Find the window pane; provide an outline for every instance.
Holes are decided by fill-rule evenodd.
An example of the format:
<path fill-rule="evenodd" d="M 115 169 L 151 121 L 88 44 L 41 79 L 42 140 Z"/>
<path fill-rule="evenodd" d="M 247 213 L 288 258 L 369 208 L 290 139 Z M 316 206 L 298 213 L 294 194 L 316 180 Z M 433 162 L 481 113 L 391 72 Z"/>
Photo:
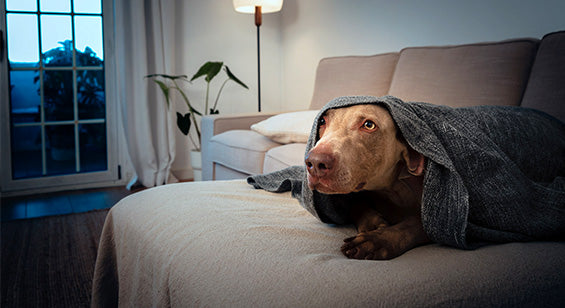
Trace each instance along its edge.
<path fill-rule="evenodd" d="M 102 171 L 107 169 L 106 131 L 106 126 L 104 122 L 99 124 L 83 124 L 79 126 L 80 138 L 80 168 L 81 172 Z"/>
<path fill-rule="evenodd" d="M 40 3 L 40 10 L 43 12 L 61 12 L 70 13 L 70 0 L 41 0 Z"/>
<path fill-rule="evenodd" d="M 104 82 L 104 71 L 100 70 L 91 70 L 87 71 L 83 70 L 79 70 L 77 73 L 77 81 L 78 93 L 77 97 L 78 101 L 78 105 L 79 119 L 104 119 L 105 117 Z"/>
<path fill-rule="evenodd" d="M 90 13 L 101 14 L 101 0 L 74 0 L 74 12 L 77 13 Z"/>
<path fill-rule="evenodd" d="M 6 8 L 7 10 L 20 11 L 37 11 L 36 0 L 7 0 L 6 3 Z"/>
<path fill-rule="evenodd" d="M 46 148 L 47 152 L 47 174 L 50 175 L 76 173 L 75 152 L 75 148 L 74 125 L 53 125 L 46 127 L 46 132 L 47 144 Z"/>
<path fill-rule="evenodd" d="M 44 65 L 49 66 L 72 66 L 72 41 L 71 20 L 71 16 L 49 15 L 41 15 L 41 30 L 42 50 Z"/>
<path fill-rule="evenodd" d="M 38 71 L 10 71 L 10 89 L 12 121 L 13 123 L 38 122 L 40 121 L 40 103 L 39 88 Z"/>
<path fill-rule="evenodd" d="M 26 127 L 12 127 L 12 153 L 12 168 L 13 178 L 15 179 L 31 177 L 37 177 L 42 175 L 42 165 L 41 142 L 41 133 L 40 126 L 28 126 Z"/>
<path fill-rule="evenodd" d="M 102 22 L 102 18 L 94 16 L 75 16 L 75 31 L 76 41 L 75 45 L 77 50 L 77 66 L 101 66 L 104 58 L 103 49 Z"/>
<path fill-rule="evenodd" d="M 54 121 L 73 120 L 74 118 L 73 105 L 73 80 L 72 82 L 73 75 L 71 71 L 56 70 L 54 71 L 44 71 L 44 101 L 45 121 Z"/>
<path fill-rule="evenodd" d="M 8 52 L 8 56 L 11 67 L 23 67 L 38 66 L 39 58 L 38 28 L 37 19 L 37 15 L 33 14 L 7 14 L 7 30 Z"/>

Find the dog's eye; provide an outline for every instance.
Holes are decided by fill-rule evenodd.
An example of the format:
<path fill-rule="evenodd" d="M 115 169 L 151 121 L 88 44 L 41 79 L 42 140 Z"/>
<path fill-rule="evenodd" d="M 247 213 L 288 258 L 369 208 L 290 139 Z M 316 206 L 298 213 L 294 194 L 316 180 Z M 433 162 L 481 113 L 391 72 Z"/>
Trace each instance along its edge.
<path fill-rule="evenodd" d="M 368 130 L 372 130 L 371 131 L 376 129 L 377 127 L 377 126 L 374 122 L 370 120 L 367 120 L 363 123 L 363 127 Z"/>
<path fill-rule="evenodd" d="M 326 121 L 324 117 L 321 117 L 319 120 L 319 126 L 322 126 L 326 124 Z"/>

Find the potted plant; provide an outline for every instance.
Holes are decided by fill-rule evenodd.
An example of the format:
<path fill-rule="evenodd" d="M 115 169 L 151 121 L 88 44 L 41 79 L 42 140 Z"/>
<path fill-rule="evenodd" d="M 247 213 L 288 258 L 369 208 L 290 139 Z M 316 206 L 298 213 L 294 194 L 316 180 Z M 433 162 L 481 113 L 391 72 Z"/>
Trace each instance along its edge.
<path fill-rule="evenodd" d="M 68 121 L 74 119 L 73 101 L 75 93 L 73 87 L 73 72 L 68 70 L 51 70 L 43 72 L 43 104 L 45 121 Z M 103 71 L 76 70 L 78 114 L 80 119 L 105 118 L 104 94 L 104 82 Z M 55 124 L 46 126 L 48 146 L 51 158 L 56 161 L 66 161 L 75 159 L 75 139 L 74 134 L 69 134 L 69 124 Z M 73 67 L 73 52 L 72 41 L 67 40 L 59 43 L 61 46 L 50 49 L 41 56 L 45 67 Z M 86 47 L 84 52 L 75 50 L 75 62 L 81 66 L 101 66 L 103 62 L 90 47 Z M 39 83 L 41 73 L 37 70 L 37 74 L 34 78 L 34 83 Z"/>
<path fill-rule="evenodd" d="M 184 114 L 176 111 L 177 121 L 177 126 L 184 135 L 188 136 L 195 149 L 191 153 L 191 159 L 195 173 L 195 180 L 201 179 L 201 132 L 196 117 L 211 114 L 219 114 L 218 105 L 219 99 L 224 88 L 229 81 L 232 81 L 248 90 L 248 87 L 232 73 L 228 66 L 221 62 L 213 62 L 209 61 L 202 65 L 189 81 L 186 75 L 151 74 L 144 77 L 151 78 L 160 88 L 164 96 L 168 108 L 171 108 L 171 93 L 174 89 L 179 92 L 182 99 L 188 108 L 188 112 Z M 183 82 L 191 83 L 195 80 L 204 77 L 206 84 L 205 106 L 204 113 L 197 110 L 191 103 L 182 87 L 178 83 Z M 213 105 L 210 107 L 209 103 L 210 97 L 210 85 L 213 79 L 223 70 L 225 73 L 225 78 L 215 97 Z M 190 134 L 190 129 L 194 124 L 197 140 Z"/>

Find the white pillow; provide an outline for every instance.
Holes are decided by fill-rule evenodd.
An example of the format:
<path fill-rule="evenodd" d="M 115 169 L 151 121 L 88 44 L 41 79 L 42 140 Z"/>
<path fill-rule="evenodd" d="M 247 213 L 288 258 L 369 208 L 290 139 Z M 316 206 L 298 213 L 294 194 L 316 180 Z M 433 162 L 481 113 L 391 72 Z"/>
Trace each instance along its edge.
<path fill-rule="evenodd" d="M 273 141 L 285 144 L 290 143 L 307 143 L 314 120 L 319 111 L 320 110 L 309 110 L 307 111 L 303 111 L 278 114 L 251 126 L 252 130 L 269 138 Z"/>

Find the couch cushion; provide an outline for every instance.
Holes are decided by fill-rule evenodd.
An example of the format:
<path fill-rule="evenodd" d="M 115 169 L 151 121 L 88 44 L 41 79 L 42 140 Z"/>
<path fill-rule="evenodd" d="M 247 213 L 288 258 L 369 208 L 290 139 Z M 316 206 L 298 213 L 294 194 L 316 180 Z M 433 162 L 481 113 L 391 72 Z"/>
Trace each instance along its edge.
<path fill-rule="evenodd" d="M 310 134 L 314 120 L 320 110 L 305 110 L 307 111 L 302 111 L 283 113 L 270 117 L 258 123 L 251 125 L 251 130 L 255 131 L 267 137 L 276 142 L 282 143 L 284 144 L 297 142 L 306 143 Z"/>
<path fill-rule="evenodd" d="M 351 95 L 365 95 L 382 96 L 387 94 L 389 89 L 392 77 L 398 58 L 398 53 L 388 53 L 370 56 L 351 56 L 324 58 L 319 62 L 316 73 L 316 77 L 310 109 L 319 109 L 335 97 Z"/>
<path fill-rule="evenodd" d="M 538 40 L 532 39 L 520 39 L 500 42 L 438 47 L 424 47 L 406 48 L 401 51 L 400 56 L 391 85 L 390 94 L 406 101 L 422 101 L 442 105 L 447 105 L 457 107 L 479 105 L 519 105 L 524 91 L 530 70 L 537 48 Z"/>
<path fill-rule="evenodd" d="M 266 137 L 251 130 L 232 130 L 216 135 L 210 139 L 210 153 L 213 163 L 218 163 L 238 171 L 250 174 L 257 174 L 262 173 L 263 163 L 265 157 L 265 153 L 271 148 L 281 145 Z"/>
<path fill-rule="evenodd" d="M 561 31 L 548 34 L 542 39 L 530 76 L 524 97 L 522 101 L 522 106 L 541 110 L 548 113 L 565 122 L 565 31 Z"/>
<path fill-rule="evenodd" d="M 264 163 L 263 168 L 263 172 L 268 173 L 283 169 L 291 166 L 300 165 L 304 164 L 304 160 L 306 145 L 306 143 L 292 143 L 270 149 L 266 154 Z"/>

